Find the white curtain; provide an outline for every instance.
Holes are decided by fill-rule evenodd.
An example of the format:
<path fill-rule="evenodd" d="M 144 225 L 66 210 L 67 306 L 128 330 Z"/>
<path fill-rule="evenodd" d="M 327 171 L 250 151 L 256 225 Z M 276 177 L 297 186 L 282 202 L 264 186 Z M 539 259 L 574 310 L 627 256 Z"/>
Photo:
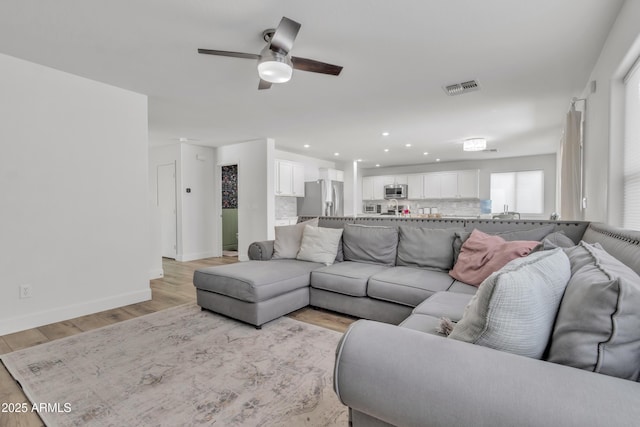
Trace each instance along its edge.
<path fill-rule="evenodd" d="M 581 203 L 581 113 L 575 109 L 575 104 L 573 104 L 567 114 L 565 127 L 561 145 L 560 194 L 560 215 L 563 220 L 582 220 Z"/>

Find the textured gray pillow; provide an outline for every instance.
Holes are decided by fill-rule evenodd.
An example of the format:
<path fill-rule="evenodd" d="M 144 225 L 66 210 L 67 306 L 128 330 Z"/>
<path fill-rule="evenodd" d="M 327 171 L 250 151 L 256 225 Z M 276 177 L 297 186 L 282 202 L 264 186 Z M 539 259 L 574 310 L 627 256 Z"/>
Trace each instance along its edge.
<path fill-rule="evenodd" d="M 457 231 L 463 231 L 459 229 L 437 229 L 421 228 L 406 226 L 399 226 L 399 240 L 397 254 L 397 265 L 439 269 L 445 271 L 450 270 L 453 266 L 453 241 Z"/>
<path fill-rule="evenodd" d="M 640 380 L 640 277 L 632 270 L 598 246 L 582 242 L 577 246 L 565 250 L 571 261 L 573 274 L 567 288 L 559 310 L 549 352 L 549 361 L 604 374 L 637 381 Z"/>
<path fill-rule="evenodd" d="M 537 252 L 526 257 L 513 260 L 500 270 L 492 274 L 483 282 L 467 307 L 462 319 L 458 322 L 448 337 L 532 358 L 541 358 L 545 351 L 551 335 L 555 317 L 565 288 L 570 277 L 569 259 L 560 248 L 549 251 Z"/>
<path fill-rule="evenodd" d="M 524 240 L 527 241 L 541 241 L 549 234 L 553 232 L 555 227 L 554 223 L 540 227 L 532 228 L 532 229 L 508 231 L 502 232 L 485 232 L 486 234 L 497 235 L 508 241 Z M 463 231 L 457 232 L 453 243 L 454 253 L 454 264 L 456 263 L 462 246 L 471 234 L 471 231 Z"/>
<path fill-rule="evenodd" d="M 299 251 L 296 258 L 300 260 L 321 263 L 328 265 L 333 264 L 336 258 L 338 247 L 343 231 L 342 229 L 338 229 L 318 227 L 307 225 L 304 229 L 302 240 Z"/>
<path fill-rule="evenodd" d="M 318 226 L 318 218 L 314 218 L 294 225 L 284 226 L 275 226 L 275 237 L 273 254 L 272 259 L 295 259 L 299 250 L 302 239 L 304 228 L 307 225 Z"/>
<path fill-rule="evenodd" d="M 343 236 L 343 253 L 345 261 L 353 261 L 380 264 L 394 266 L 396 259 L 398 240 L 398 231 L 397 227 L 376 226 L 369 226 L 354 224 L 345 224 Z"/>
<path fill-rule="evenodd" d="M 549 234 L 542 240 L 543 250 L 548 250 L 558 248 L 569 248 L 575 246 L 575 243 L 561 230 Z"/>

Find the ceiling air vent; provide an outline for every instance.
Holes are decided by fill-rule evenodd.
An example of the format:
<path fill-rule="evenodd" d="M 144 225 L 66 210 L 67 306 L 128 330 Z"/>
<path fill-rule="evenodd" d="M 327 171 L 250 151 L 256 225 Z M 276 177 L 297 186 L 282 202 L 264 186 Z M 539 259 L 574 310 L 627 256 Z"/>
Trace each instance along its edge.
<path fill-rule="evenodd" d="M 479 83 L 475 80 L 472 80 L 464 82 L 450 85 L 443 87 L 445 91 L 449 96 L 460 95 L 469 92 L 479 90 Z"/>

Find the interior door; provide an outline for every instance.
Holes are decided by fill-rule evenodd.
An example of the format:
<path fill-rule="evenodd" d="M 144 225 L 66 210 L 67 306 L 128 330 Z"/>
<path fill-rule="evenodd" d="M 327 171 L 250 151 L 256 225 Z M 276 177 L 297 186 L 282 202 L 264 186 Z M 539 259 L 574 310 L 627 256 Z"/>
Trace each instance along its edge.
<path fill-rule="evenodd" d="M 176 189 L 175 162 L 168 164 L 157 166 L 157 204 L 160 208 L 162 241 L 162 256 L 175 259 L 177 252 L 177 220 Z"/>

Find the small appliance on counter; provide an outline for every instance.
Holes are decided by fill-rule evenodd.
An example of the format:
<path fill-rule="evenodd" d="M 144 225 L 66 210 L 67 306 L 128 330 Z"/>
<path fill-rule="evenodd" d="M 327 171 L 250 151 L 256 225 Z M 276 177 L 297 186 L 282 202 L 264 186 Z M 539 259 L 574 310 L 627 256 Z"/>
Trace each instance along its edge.
<path fill-rule="evenodd" d="M 375 214 L 381 214 L 382 212 L 382 205 L 378 204 L 365 204 L 363 210 L 364 213 Z"/>

